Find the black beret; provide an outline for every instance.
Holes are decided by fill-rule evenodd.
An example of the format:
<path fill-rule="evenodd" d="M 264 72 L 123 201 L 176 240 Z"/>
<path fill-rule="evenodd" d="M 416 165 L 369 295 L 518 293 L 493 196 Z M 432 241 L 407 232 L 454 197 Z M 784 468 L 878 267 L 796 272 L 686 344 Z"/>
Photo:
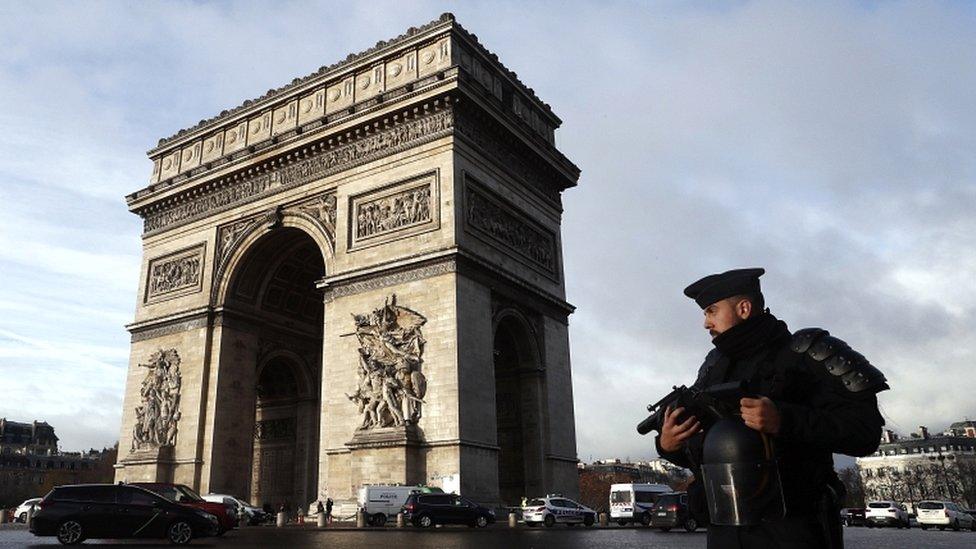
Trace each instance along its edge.
<path fill-rule="evenodd" d="M 763 268 L 747 268 L 730 270 L 720 274 L 709 275 L 689 285 L 684 291 L 685 295 L 695 300 L 700 307 L 704 309 L 716 302 L 733 296 L 745 294 L 761 294 L 759 278 L 766 272 Z"/>

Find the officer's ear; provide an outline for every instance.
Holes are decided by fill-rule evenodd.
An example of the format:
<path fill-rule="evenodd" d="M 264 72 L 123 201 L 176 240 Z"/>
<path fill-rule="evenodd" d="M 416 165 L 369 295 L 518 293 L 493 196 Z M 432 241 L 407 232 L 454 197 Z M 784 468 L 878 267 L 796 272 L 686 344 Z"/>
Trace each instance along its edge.
<path fill-rule="evenodd" d="M 745 297 L 735 297 L 734 311 L 736 316 L 742 320 L 746 320 L 751 316 L 752 310 L 752 301 Z"/>

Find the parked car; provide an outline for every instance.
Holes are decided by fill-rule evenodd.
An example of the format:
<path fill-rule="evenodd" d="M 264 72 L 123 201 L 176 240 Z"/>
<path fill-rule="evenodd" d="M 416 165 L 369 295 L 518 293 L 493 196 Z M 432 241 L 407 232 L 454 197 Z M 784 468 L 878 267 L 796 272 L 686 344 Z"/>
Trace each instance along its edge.
<path fill-rule="evenodd" d="M 651 512 L 651 527 L 659 528 L 666 533 L 673 528 L 681 527 L 690 532 L 695 531 L 700 525 L 699 521 L 690 510 L 688 506 L 688 497 L 686 492 L 673 492 L 658 495 L 654 506 Z"/>
<path fill-rule="evenodd" d="M 972 517 L 974 518 L 973 523 L 972 530 L 976 532 L 976 509 L 964 509 L 964 511 Z"/>
<path fill-rule="evenodd" d="M 894 526 L 901 528 L 910 526 L 907 510 L 903 504 L 892 501 L 873 501 L 868 503 L 866 510 L 866 523 L 868 527 L 883 526 Z"/>
<path fill-rule="evenodd" d="M 531 527 L 543 524 L 547 527 L 551 527 L 558 523 L 562 523 L 572 526 L 583 524 L 588 527 L 594 524 L 596 517 L 596 512 L 592 509 L 567 498 L 556 496 L 548 496 L 543 498 L 537 498 L 530 500 L 522 510 L 523 519 L 525 524 Z"/>
<path fill-rule="evenodd" d="M 26 523 L 28 514 L 32 507 L 36 513 L 36 505 L 44 498 L 32 498 L 26 500 L 17 507 L 13 514 L 14 520 L 22 523 Z"/>
<path fill-rule="evenodd" d="M 437 524 L 463 524 L 473 527 L 483 528 L 495 521 L 495 515 L 493 511 L 456 494 L 418 493 L 409 494 L 401 510 L 406 521 L 418 527 L 429 528 Z"/>
<path fill-rule="evenodd" d="M 206 501 L 196 492 L 183 484 L 157 483 L 140 483 L 136 482 L 129 485 L 142 487 L 155 493 L 172 502 L 199 508 L 217 517 L 220 527 L 217 533 L 218 536 L 223 535 L 226 531 L 234 529 L 238 523 L 238 517 L 225 504 Z"/>
<path fill-rule="evenodd" d="M 30 531 L 37 536 L 55 536 L 63 544 L 77 544 L 89 538 L 110 539 L 139 538 L 166 538 L 173 544 L 187 544 L 194 538 L 215 535 L 220 527 L 215 516 L 200 509 L 174 503 L 154 493 L 137 486 L 104 484 L 60 486 L 55 488 L 42 499 L 30 525 Z"/>
<path fill-rule="evenodd" d="M 973 529 L 974 518 L 960 506 L 952 502 L 926 500 L 916 505 L 918 516 L 918 521 L 922 529 L 927 529 L 931 527 L 936 527 L 940 530 L 951 528 L 958 531 L 963 528 L 968 529 Z"/>
<path fill-rule="evenodd" d="M 205 501 L 222 504 L 226 507 L 231 514 L 239 519 L 247 515 L 244 502 L 235 496 L 224 494 L 214 494 L 212 493 L 201 496 Z"/>
<path fill-rule="evenodd" d="M 866 510 L 863 508 L 846 508 L 841 510 L 841 522 L 846 526 L 864 526 L 866 523 Z"/>
<path fill-rule="evenodd" d="M 236 498 L 241 504 L 243 508 L 248 525 L 258 525 L 273 520 L 274 518 L 272 514 L 268 513 L 263 509 L 252 505 L 246 501 Z"/>
<path fill-rule="evenodd" d="M 625 484 L 612 484 L 609 496 L 610 519 L 615 521 L 622 526 L 630 522 L 639 522 L 646 526 L 650 525 L 652 516 L 652 509 L 655 504 L 657 497 L 661 494 L 672 492 L 670 486 L 659 484 L 635 483 L 627 483 Z"/>

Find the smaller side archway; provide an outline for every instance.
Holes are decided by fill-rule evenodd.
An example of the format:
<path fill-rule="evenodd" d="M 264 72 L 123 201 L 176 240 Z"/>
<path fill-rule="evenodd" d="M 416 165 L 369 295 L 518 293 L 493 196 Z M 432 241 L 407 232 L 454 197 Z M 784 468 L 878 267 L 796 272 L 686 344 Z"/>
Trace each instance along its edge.
<path fill-rule="evenodd" d="M 543 404 L 545 373 L 541 354 L 530 322 L 516 310 L 505 310 L 496 315 L 494 323 L 493 356 L 495 387 L 495 411 L 498 452 L 499 499 L 506 505 L 518 505 L 522 497 L 540 496 L 545 489 L 543 464 L 546 417 Z"/>

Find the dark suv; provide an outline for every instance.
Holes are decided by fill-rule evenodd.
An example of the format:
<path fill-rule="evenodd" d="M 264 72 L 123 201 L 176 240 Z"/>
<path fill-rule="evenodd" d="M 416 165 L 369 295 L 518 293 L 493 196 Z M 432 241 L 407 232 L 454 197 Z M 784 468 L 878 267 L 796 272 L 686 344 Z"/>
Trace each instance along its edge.
<path fill-rule="evenodd" d="M 688 497 L 686 492 L 673 492 L 659 495 L 651 511 L 651 527 L 659 528 L 665 532 L 677 527 L 681 527 L 690 532 L 695 531 L 700 524 L 688 507 Z"/>
<path fill-rule="evenodd" d="M 415 493 L 409 495 L 402 508 L 404 519 L 416 526 L 428 528 L 436 524 L 463 524 L 473 527 L 482 528 L 495 521 L 494 511 L 476 504 L 456 494 L 433 494 Z"/>
<path fill-rule="evenodd" d="M 55 536 L 63 544 L 76 544 L 90 538 L 103 539 L 138 538 L 166 538 L 174 544 L 188 544 L 192 538 L 216 535 L 219 528 L 217 518 L 203 511 L 171 502 L 156 494 L 139 487 L 127 485 L 92 484 L 56 487 L 44 497 L 30 525 L 30 531 L 38 536 Z"/>

